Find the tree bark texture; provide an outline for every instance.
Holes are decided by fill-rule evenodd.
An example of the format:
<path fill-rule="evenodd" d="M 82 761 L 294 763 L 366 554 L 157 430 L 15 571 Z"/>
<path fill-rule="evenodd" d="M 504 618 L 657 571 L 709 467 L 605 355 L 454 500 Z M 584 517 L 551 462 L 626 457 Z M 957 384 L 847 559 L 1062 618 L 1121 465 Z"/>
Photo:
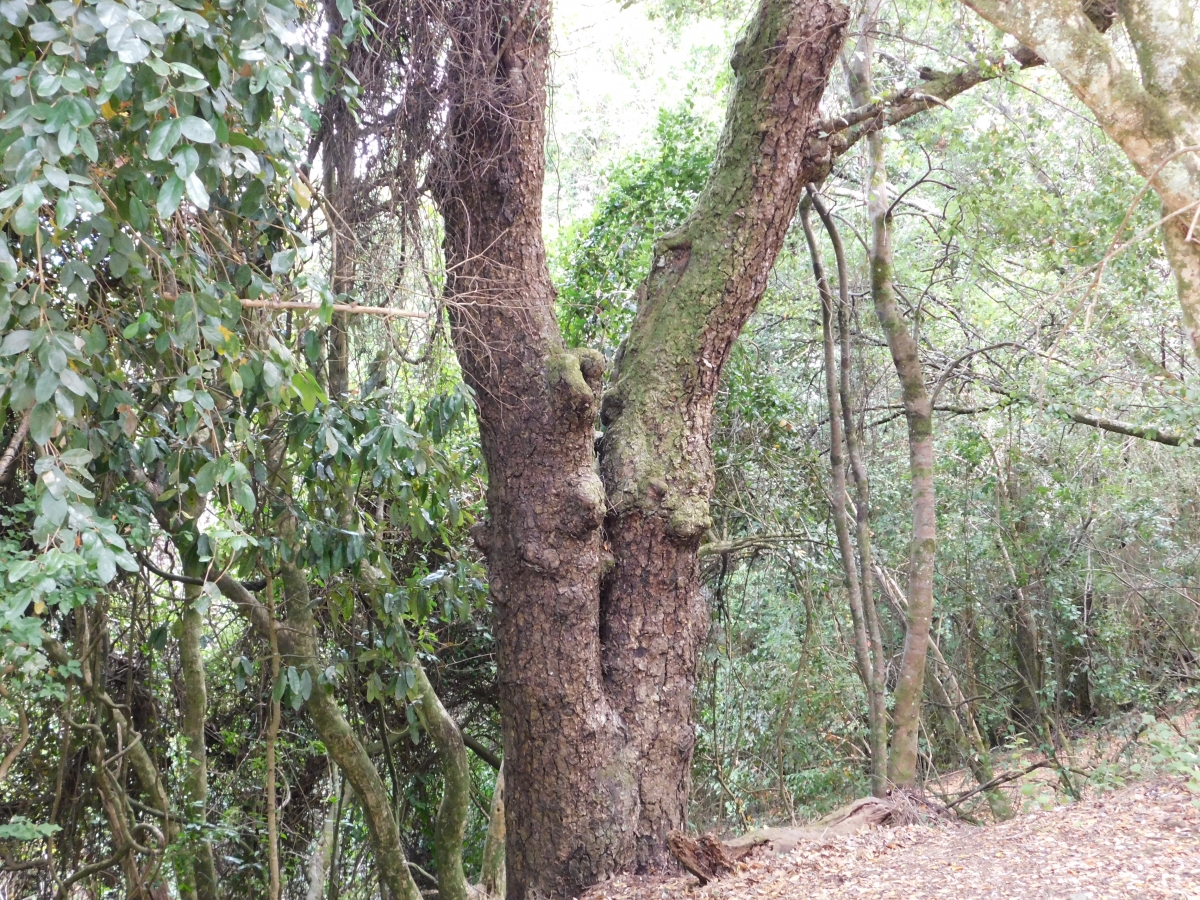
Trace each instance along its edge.
<path fill-rule="evenodd" d="M 1125 64 L 1114 45 L 1076 0 L 963 0 L 976 12 L 1038 54 L 1062 76 L 1073 92 L 1093 113 L 1103 130 L 1119 146 L 1162 201 L 1164 248 L 1173 268 L 1186 331 L 1194 350 L 1200 354 L 1200 229 L 1196 228 L 1196 214 L 1200 207 L 1200 39 L 1194 26 L 1192 5 L 1171 0 L 1118 0 L 1115 4 L 1137 58 L 1137 72 Z"/>
<path fill-rule="evenodd" d="M 194 877 L 197 900 L 218 900 L 219 894 L 212 845 L 206 833 L 208 789 L 206 749 L 204 731 L 207 714 L 206 680 L 202 650 L 203 617 L 196 605 L 201 593 L 199 586 L 185 586 L 180 647 L 180 654 L 183 686 L 182 734 L 187 755 L 184 789 L 188 820 L 201 826 L 201 833 L 191 839 L 190 853 Z M 205 567 L 192 555 L 185 559 L 184 574 L 194 577 L 203 576 Z"/>
<path fill-rule="evenodd" d="M 607 428 L 596 467 L 593 430 L 604 376 L 600 354 L 563 349 L 540 229 L 549 24 L 544 1 L 490 0 L 453 7 L 449 18 L 452 105 L 447 149 L 434 178 L 444 225 L 452 338 L 467 381 L 476 392 L 482 448 L 488 468 L 488 518 L 474 533 L 487 558 L 494 606 L 505 747 L 508 895 L 568 896 L 614 872 L 667 866 L 666 835 L 685 824 L 693 737 L 691 702 L 697 648 L 707 628 L 695 554 L 709 522 L 708 504 L 713 478 L 709 439 L 713 399 L 731 345 L 760 298 L 806 182 L 829 161 L 827 143 L 809 138 L 831 65 L 839 49 L 847 14 L 832 1 L 764 0 L 734 54 L 735 84 L 713 174 L 686 223 L 659 242 L 631 332 L 618 354 L 601 417 Z"/>
<path fill-rule="evenodd" d="M 308 866 L 308 888 L 305 896 L 306 900 L 324 900 L 326 893 L 326 880 L 332 869 L 337 831 L 339 823 L 344 783 L 336 764 L 331 764 L 331 780 L 335 793 L 330 799 Z"/>
<path fill-rule="evenodd" d="M 489 824 L 482 855 L 481 872 L 479 888 L 483 894 L 496 900 L 505 900 L 506 892 L 505 852 L 506 836 L 504 789 L 504 767 L 503 762 L 497 772 L 489 814 Z"/>

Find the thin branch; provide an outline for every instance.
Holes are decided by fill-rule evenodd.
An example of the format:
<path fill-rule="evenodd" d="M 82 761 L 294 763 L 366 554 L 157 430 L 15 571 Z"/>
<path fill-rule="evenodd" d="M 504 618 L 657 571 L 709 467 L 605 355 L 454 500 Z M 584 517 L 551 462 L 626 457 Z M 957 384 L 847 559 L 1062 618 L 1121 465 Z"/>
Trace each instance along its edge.
<path fill-rule="evenodd" d="M 698 557 L 703 558 L 752 549 L 766 549 L 774 545 L 792 543 L 820 543 L 805 535 L 785 533 L 786 534 L 774 534 L 754 535 L 727 541 L 716 541 L 701 545 L 698 551 Z"/>
<path fill-rule="evenodd" d="M 240 304 L 246 308 L 258 308 L 276 310 L 301 310 L 318 311 L 329 308 L 338 313 L 373 315 L 384 317 L 395 317 L 425 319 L 429 317 L 427 313 L 390 307 L 365 306 L 358 304 L 334 304 L 327 306 L 317 303 L 293 301 L 257 300 L 241 299 Z"/>
<path fill-rule="evenodd" d="M 152 573 L 166 580 L 182 584 L 196 586 L 202 586 L 208 583 L 213 583 L 219 586 L 226 576 L 215 580 L 179 575 L 167 572 L 155 566 L 145 555 L 137 553 L 137 560 Z M 253 580 L 255 581 L 237 582 L 241 587 L 248 591 L 262 591 L 266 586 L 266 579 Z"/>
<path fill-rule="evenodd" d="M 947 808 L 951 809 L 973 796 L 983 792 L 991 790 L 1003 784 L 1024 776 L 1038 769 L 1055 767 L 1055 763 L 1049 760 L 1044 760 L 1021 770 L 1010 772 L 992 779 L 992 780 L 960 795 L 952 801 L 946 804 Z"/>

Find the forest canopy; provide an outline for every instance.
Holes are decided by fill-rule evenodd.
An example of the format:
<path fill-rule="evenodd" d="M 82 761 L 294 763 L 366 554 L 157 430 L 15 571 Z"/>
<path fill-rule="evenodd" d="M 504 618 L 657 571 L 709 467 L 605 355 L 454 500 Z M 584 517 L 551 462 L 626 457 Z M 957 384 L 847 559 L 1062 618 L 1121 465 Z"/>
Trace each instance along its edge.
<path fill-rule="evenodd" d="M 1154 758 L 1200 783 L 1200 736 L 1154 726 L 1195 705 L 1200 687 L 1200 375 L 1200 48 L 1191 8 L 1146 0 L 861 0 L 328 0 L 0 0 L 0 892 L 9 897 L 102 898 L 569 898 L 615 874 L 670 871 L 673 832 L 734 832 L 813 819 L 865 794 L 929 797 L 969 822 L 998 821 L 1136 776 L 1131 750 L 1144 732 L 1166 747 Z M 1075 749 L 1116 734 L 1121 753 L 1084 767 Z"/>

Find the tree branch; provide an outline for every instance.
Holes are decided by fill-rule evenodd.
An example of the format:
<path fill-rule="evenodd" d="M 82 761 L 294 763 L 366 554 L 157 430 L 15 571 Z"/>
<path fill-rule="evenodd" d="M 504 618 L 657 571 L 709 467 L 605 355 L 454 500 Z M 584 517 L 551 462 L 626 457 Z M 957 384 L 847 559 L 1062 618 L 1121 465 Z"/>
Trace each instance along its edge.
<path fill-rule="evenodd" d="M 0 459 L 0 485 L 5 485 L 10 482 L 16 457 L 29 431 L 32 406 L 23 416 Z"/>

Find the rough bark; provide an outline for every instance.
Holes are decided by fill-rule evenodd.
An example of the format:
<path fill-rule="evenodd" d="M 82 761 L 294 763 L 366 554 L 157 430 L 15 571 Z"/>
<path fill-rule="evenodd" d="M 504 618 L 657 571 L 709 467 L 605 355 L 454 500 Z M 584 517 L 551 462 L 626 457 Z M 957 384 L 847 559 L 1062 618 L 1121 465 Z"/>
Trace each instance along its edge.
<path fill-rule="evenodd" d="M 706 626 L 695 554 L 707 525 L 712 476 L 709 437 L 713 396 L 732 343 L 760 298 L 805 182 L 828 161 L 827 146 L 808 139 L 830 67 L 840 46 L 846 13 L 832 2 L 764 1 L 734 55 L 735 86 L 713 176 L 685 225 L 660 241 L 631 333 L 622 348 L 604 404 L 600 480 L 593 459 L 593 428 L 604 363 L 597 353 L 563 351 L 540 231 L 548 22 L 545 3 L 493 1 L 455 7 L 449 21 L 453 104 L 447 151 L 434 180 L 444 224 L 452 334 L 465 377 L 477 393 L 482 451 L 488 466 L 488 520 L 475 530 L 487 558 L 494 606 L 506 761 L 509 893 L 512 897 L 568 895 L 614 871 L 667 865 L 666 834 L 684 824 L 692 746 L 691 697 L 697 648 Z M 612 558 L 601 550 L 601 523 Z"/>
<path fill-rule="evenodd" d="M 604 364 L 598 354 L 566 352 L 558 331 L 541 230 L 544 118 L 549 29 L 547 4 L 493 1 L 456 7 L 450 65 L 458 97 L 451 117 L 447 169 L 438 180 L 438 200 L 444 221 L 452 336 L 465 378 L 476 393 L 482 452 L 488 466 L 487 519 L 473 533 L 488 560 L 490 594 L 494 608 L 506 772 L 507 873 L 510 896 L 565 896 L 631 863 L 627 824 L 637 816 L 636 786 L 617 717 L 605 697 L 600 676 L 599 589 L 604 492 L 592 462 L 593 425 Z"/>
<path fill-rule="evenodd" d="M 707 615 L 700 597 L 696 552 L 710 521 L 708 505 L 713 483 L 710 437 L 713 400 L 724 364 L 745 321 L 756 308 L 807 181 L 828 163 L 828 147 L 810 139 L 824 89 L 844 33 L 846 11 L 837 3 L 764 0 L 733 54 L 734 86 L 712 174 L 686 222 L 656 244 L 651 274 L 641 290 L 638 313 L 615 361 L 612 384 L 602 403 L 601 471 L 610 507 L 604 528 L 616 563 L 601 600 L 605 685 L 624 720 L 631 748 L 637 753 L 640 812 L 637 827 L 637 862 L 640 869 L 654 869 L 667 862 L 665 836 L 685 823 L 692 744 L 691 700 L 697 648 L 707 629 Z"/>
<path fill-rule="evenodd" d="M 1125 64 L 1110 39 L 1101 32 L 1077 0 L 963 0 L 978 13 L 1034 51 L 1062 76 L 1076 96 L 1092 111 L 1103 130 L 1122 150 L 1159 197 L 1167 221 L 1163 225 L 1164 248 L 1173 268 L 1186 331 L 1194 349 L 1200 354 L 1200 247 L 1193 225 L 1200 198 L 1200 42 L 1195 29 L 1191 4 L 1162 0 L 1118 0 L 1116 6 L 1136 55 L 1137 71 Z"/>
<path fill-rule="evenodd" d="M 506 759 L 509 893 L 565 895 L 616 870 L 664 864 L 666 833 L 684 822 L 692 741 L 690 699 L 697 643 L 705 630 L 696 563 L 712 479 L 708 435 L 713 393 L 732 341 L 759 298 L 804 184 L 808 132 L 845 19 L 838 6 L 764 3 L 734 59 L 739 79 L 712 181 L 687 224 L 663 241 L 606 403 L 602 466 L 611 514 L 605 531 L 613 557 L 601 600 L 601 524 L 605 511 L 605 487 L 595 475 L 592 431 L 603 362 L 592 353 L 565 353 L 555 321 L 540 224 L 547 41 L 544 5 L 493 2 L 463 12 L 451 58 L 462 95 L 452 115 L 449 171 L 440 181 L 455 344 L 467 379 L 478 394 L 482 446 L 489 469 L 489 522 L 476 532 L 488 559 L 497 630 Z"/>

